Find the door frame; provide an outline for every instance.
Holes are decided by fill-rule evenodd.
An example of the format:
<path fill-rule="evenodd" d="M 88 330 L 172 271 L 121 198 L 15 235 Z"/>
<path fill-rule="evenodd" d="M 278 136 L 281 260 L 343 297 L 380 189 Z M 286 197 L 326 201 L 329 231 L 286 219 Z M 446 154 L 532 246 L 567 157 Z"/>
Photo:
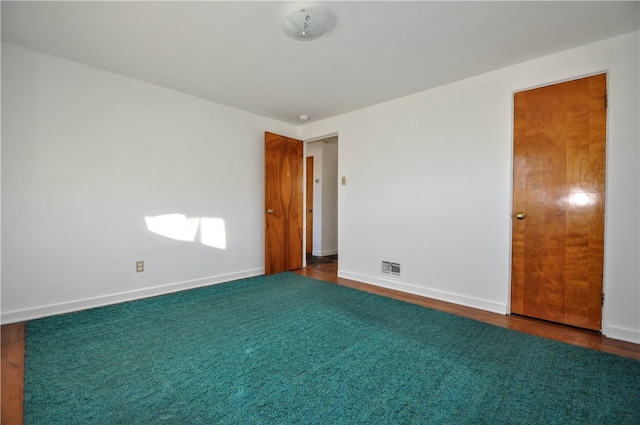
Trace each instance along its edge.
<path fill-rule="evenodd" d="M 302 137 L 303 147 L 303 199 L 306 199 L 307 194 L 306 187 L 306 178 L 307 172 L 306 168 L 307 144 L 313 142 L 322 140 L 334 137 L 338 137 L 338 146 L 340 146 L 338 131 L 331 133 L 306 139 Z M 302 252 L 303 258 L 303 267 L 307 267 L 306 254 L 305 250 L 306 246 L 306 237 L 307 227 L 306 212 L 303 216 L 303 248 Z M 338 191 L 337 207 L 338 219 L 337 233 L 338 243 L 338 253 L 340 250 L 339 246 L 340 244 L 340 232 L 339 205 L 340 191 Z M 338 152 L 338 168 L 340 171 L 340 156 Z M 314 204 L 314 211 L 316 209 Z M 315 163 L 314 168 L 317 166 Z"/>
<path fill-rule="evenodd" d="M 311 213 L 311 218 L 312 222 L 310 227 L 308 222 L 303 222 L 303 226 L 305 238 L 304 240 L 305 252 L 305 261 L 307 255 L 312 254 L 313 250 L 313 228 L 315 205 L 314 199 L 315 192 L 314 188 L 315 174 L 315 160 L 314 156 L 307 156 L 305 152 L 306 150 L 303 146 L 303 157 L 305 161 L 305 167 L 304 171 L 305 181 L 303 194 L 305 201 L 305 220 L 309 217 L 309 213 Z M 309 235 L 311 236 L 311 240 L 307 240 Z M 311 174 L 311 182 L 308 181 Z M 311 188 L 311 195 L 308 190 L 308 189 Z M 309 165 L 311 165 L 311 172 L 309 169 Z M 308 211 L 310 207 L 312 211 Z"/>
<path fill-rule="evenodd" d="M 512 293 L 513 226 L 512 227 L 513 216 L 516 212 L 513 209 L 513 199 L 514 181 L 513 177 L 514 169 L 514 148 L 515 134 L 514 129 L 515 97 L 516 93 L 550 86 L 603 74 L 606 74 L 606 79 L 607 95 L 610 89 L 610 71 L 605 69 L 584 74 L 557 80 L 549 81 L 534 85 L 512 90 L 510 94 L 510 101 L 511 103 L 510 114 L 511 135 L 509 149 L 510 160 L 509 181 L 509 211 L 507 223 L 508 227 L 508 275 L 509 279 L 507 287 L 506 314 L 511 315 L 512 307 L 511 305 Z M 602 303 L 601 320 L 601 328 L 600 332 L 604 337 L 608 325 L 607 314 L 608 306 L 606 293 L 607 292 L 606 266 L 608 257 L 607 240 L 607 216 L 609 196 L 604 196 L 604 232 L 603 236 L 604 240 L 603 263 L 602 292 L 604 298 Z M 604 187 L 605 193 L 609 193 L 609 179 L 607 178 L 609 167 L 609 150 L 610 146 L 609 139 L 610 125 L 609 108 L 607 107 L 605 111 L 606 128 L 605 129 L 605 178 Z"/>

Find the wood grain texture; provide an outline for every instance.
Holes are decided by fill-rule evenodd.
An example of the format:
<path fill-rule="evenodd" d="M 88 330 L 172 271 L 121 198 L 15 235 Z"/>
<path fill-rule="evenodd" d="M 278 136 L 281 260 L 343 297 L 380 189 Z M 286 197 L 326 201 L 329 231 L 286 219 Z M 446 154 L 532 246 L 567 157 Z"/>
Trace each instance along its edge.
<path fill-rule="evenodd" d="M 302 267 L 302 259 L 303 187 L 303 150 L 302 141 L 266 132 L 265 137 L 265 274 L 272 274 Z"/>
<path fill-rule="evenodd" d="M 305 248 L 306 254 L 312 254 L 313 248 L 313 211 L 314 205 L 313 201 L 314 193 L 314 156 L 310 156 L 306 158 L 306 250 Z"/>
<path fill-rule="evenodd" d="M 5 425 L 18 425 L 23 423 L 24 372 L 25 334 L 25 323 L 16 323 L 18 324 L 4 325 L 1 329 L 1 396 L 0 405 L 1 407 L 0 422 Z"/>
<path fill-rule="evenodd" d="M 513 213 L 525 212 L 525 220 L 512 220 L 512 312 L 593 330 L 601 330 L 601 303 L 604 237 L 604 203 L 606 116 L 604 101 L 606 93 L 606 74 L 595 76 L 518 93 L 514 97 L 514 162 Z"/>
<path fill-rule="evenodd" d="M 527 162 L 524 126 L 514 124 L 513 180 L 512 248 L 511 300 L 511 311 L 518 314 L 523 314 L 525 306 L 524 301 L 525 269 L 525 239 L 526 225 L 530 220 L 521 220 L 515 219 L 516 214 L 524 213 L 526 202 L 525 190 L 526 184 L 527 167 L 531 162 Z M 523 93 L 516 93 L 514 97 L 514 123 L 520 122 L 526 118 L 525 111 L 525 103 L 521 98 Z"/>

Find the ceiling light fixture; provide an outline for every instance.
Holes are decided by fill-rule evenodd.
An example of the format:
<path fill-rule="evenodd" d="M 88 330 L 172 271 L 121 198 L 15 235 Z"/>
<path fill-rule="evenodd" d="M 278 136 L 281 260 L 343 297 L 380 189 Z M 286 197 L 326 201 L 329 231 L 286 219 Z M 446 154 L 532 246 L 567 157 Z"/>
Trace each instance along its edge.
<path fill-rule="evenodd" d="M 308 121 L 309 120 L 309 116 L 305 114 L 301 114 L 300 116 L 299 114 L 299 120 L 302 122 Z"/>
<path fill-rule="evenodd" d="M 297 40 L 306 41 L 314 40 L 322 35 L 325 30 L 325 24 L 322 18 L 315 13 L 308 10 L 301 10 L 289 14 L 285 19 L 283 23 L 283 31 L 289 36 Z"/>

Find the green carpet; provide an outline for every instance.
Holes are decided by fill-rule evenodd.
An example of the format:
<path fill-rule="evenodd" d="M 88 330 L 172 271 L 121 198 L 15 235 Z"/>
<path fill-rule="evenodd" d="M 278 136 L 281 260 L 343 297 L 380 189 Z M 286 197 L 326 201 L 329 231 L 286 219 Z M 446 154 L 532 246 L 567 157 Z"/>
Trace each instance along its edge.
<path fill-rule="evenodd" d="M 640 424 L 640 362 L 515 332 L 444 313 L 285 272 L 271 277 L 258 277 L 164 296 L 33 321 L 27 324 L 25 378 L 25 424 L 453 424 Z"/>

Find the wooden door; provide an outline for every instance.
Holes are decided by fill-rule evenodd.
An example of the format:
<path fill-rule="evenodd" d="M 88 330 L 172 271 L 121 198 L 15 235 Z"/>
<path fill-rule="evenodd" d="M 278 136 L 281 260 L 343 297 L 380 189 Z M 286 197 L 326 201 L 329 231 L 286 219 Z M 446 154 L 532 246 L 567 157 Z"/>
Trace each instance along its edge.
<path fill-rule="evenodd" d="M 265 132 L 265 274 L 269 275 L 284 271 L 297 269 L 302 267 L 302 217 L 303 212 L 302 193 L 303 176 L 302 172 L 303 164 L 303 148 L 302 141 L 267 132 Z"/>
<path fill-rule="evenodd" d="M 601 330 L 604 228 L 604 212 L 606 113 L 606 74 L 595 76 L 518 93 L 514 97 L 514 151 L 511 310 L 514 313 L 594 330 Z"/>
<path fill-rule="evenodd" d="M 314 190 L 313 192 L 314 184 L 314 156 L 306 157 L 306 250 L 306 254 L 311 255 L 313 250 L 313 202 Z"/>

